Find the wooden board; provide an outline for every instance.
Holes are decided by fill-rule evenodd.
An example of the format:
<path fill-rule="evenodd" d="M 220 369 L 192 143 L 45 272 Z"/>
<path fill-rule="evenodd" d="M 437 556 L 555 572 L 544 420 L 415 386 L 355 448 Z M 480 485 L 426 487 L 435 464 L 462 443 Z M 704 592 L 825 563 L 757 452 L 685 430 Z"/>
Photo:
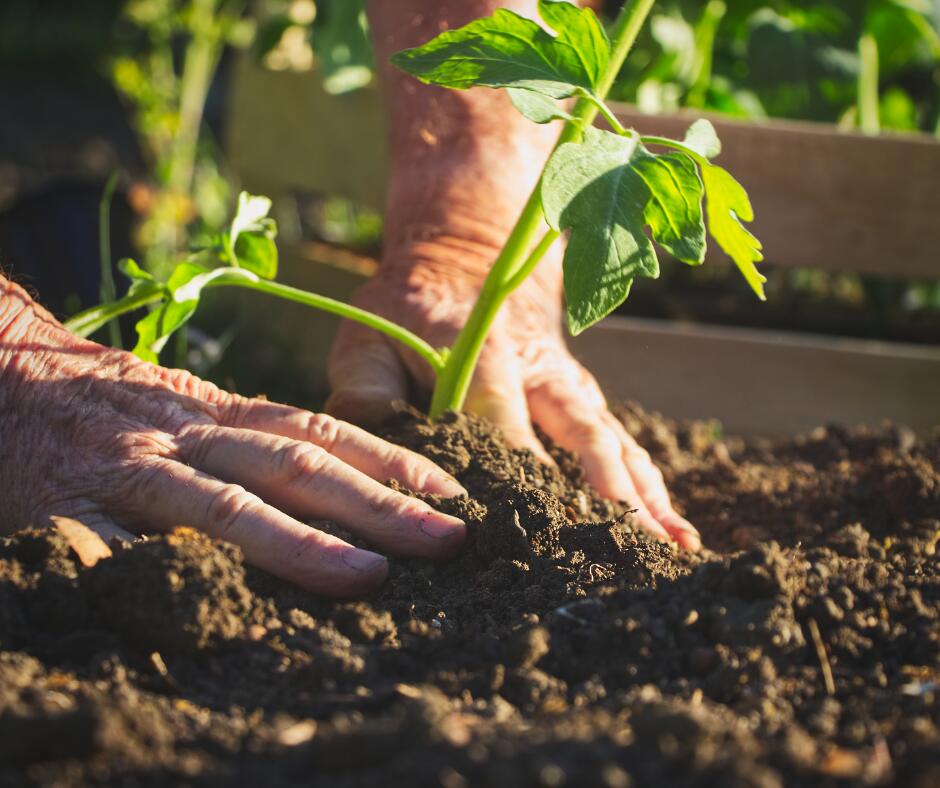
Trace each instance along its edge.
<path fill-rule="evenodd" d="M 844 132 L 819 124 L 773 121 L 749 124 L 710 115 L 725 148 L 718 161 L 735 175 L 748 190 L 756 212 L 755 233 L 763 241 L 768 264 L 911 278 L 940 279 L 940 142 L 925 135 L 887 135 L 876 138 Z M 622 123 L 646 133 L 682 139 L 687 127 L 700 113 L 666 117 L 645 116 L 622 104 L 615 109 Z"/>
<path fill-rule="evenodd" d="M 233 170 L 247 189 L 275 197 L 296 189 L 316 193 L 342 196 L 379 210 L 383 209 L 387 174 L 386 121 L 378 90 L 369 88 L 338 96 L 326 93 L 317 72 L 274 72 L 262 67 L 250 53 L 237 58 L 228 108 L 226 155 Z"/>
<path fill-rule="evenodd" d="M 750 191 L 757 217 L 754 227 L 764 243 L 768 264 L 914 278 L 940 279 L 940 142 L 925 135 L 887 135 L 877 138 L 841 132 L 828 125 L 771 120 L 760 123 L 745 123 L 711 115 L 726 149 L 720 159 Z M 370 88 L 342 96 L 326 95 L 316 73 L 271 72 L 262 68 L 248 55 L 238 61 L 232 94 L 227 148 L 233 167 L 248 188 L 277 195 L 294 188 L 345 196 L 381 210 L 387 174 L 384 115 L 378 90 Z M 622 123 L 650 133 L 681 138 L 696 112 L 667 117 L 644 116 L 626 105 L 615 106 Z"/>
<path fill-rule="evenodd" d="M 861 423 L 877 424 L 886 418 L 920 431 L 940 426 L 940 348 L 676 323 L 643 319 L 609 318 L 571 342 L 574 353 L 597 376 L 610 401 L 633 399 L 672 418 L 720 418 L 729 434 L 791 434 L 832 422 L 850 425 Z"/>

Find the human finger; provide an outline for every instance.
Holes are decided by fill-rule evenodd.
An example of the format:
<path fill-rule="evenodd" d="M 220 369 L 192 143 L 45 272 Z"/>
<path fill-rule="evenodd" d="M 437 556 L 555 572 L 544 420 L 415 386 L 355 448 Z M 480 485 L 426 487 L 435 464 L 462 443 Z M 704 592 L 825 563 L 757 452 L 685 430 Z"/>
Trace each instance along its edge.
<path fill-rule="evenodd" d="M 410 490 L 448 497 L 466 495 L 466 491 L 459 482 L 425 457 L 381 439 L 358 427 L 323 413 L 314 413 L 289 406 L 261 400 L 245 400 L 238 409 L 237 423 L 230 425 L 304 441 L 319 446 L 335 457 L 378 481 L 395 480 Z"/>
<path fill-rule="evenodd" d="M 202 531 L 211 537 L 227 541 L 240 547 L 249 563 L 313 592 L 334 596 L 353 596 L 367 593 L 381 585 L 387 575 L 387 560 L 379 554 L 354 547 L 340 539 L 312 528 L 271 507 L 239 485 L 221 481 L 201 471 L 178 462 L 160 459 L 141 471 L 142 476 L 122 503 L 125 512 L 143 524 L 166 531 L 179 525 L 187 525 Z"/>
<path fill-rule="evenodd" d="M 188 463 L 213 476 L 243 486 L 278 508 L 305 517 L 335 520 L 357 535 L 395 555 L 446 558 L 456 553 L 465 538 L 466 528 L 461 520 L 437 511 L 422 501 L 392 490 L 338 459 L 322 448 L 311 443 L 249 430 L 223 427 L 198 428 L 182 439 L 182 453 Z"/>

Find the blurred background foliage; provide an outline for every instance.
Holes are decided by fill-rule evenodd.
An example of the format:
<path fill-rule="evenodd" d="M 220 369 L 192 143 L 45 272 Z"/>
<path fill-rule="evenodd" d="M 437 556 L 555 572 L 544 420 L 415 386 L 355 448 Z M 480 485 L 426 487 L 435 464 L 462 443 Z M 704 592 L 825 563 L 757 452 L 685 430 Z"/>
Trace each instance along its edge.
<path fill-rule="evenodd" d="M 101 189 L 112 170 L 123 172 L 113 205 L 108 207 L 115 256 L 132 252 L 151 269 L 158 269 L 184 250 L 208 240 L 221 229 L 239 188 L 222 152 L 226 101 L 235 56 L 251 56 L 273 71 L 316 71 L 327 93 L 341 95 L 373 84 L 374 66 L 363 0 L 97 0 L 85 4 L 66 0 L 4 0 L 0 5 L 0 115 L 12 120 L 0 124 L 0 263 L 31 277 L 54 310 L 73 311 L 97 297 L 97 279 L 97 219 Z M 824 122 L 869 133 L 912 132 L 940 135 L 940 0 L 661 0 L 614 88 L 613 98 L 636 103 L 643 111 L 706 110 L 749 120 L 783 118 Z M 810 329 L 926 341 L 934 327 L 909 329 L 909 315 L 940 311 L 940 286 L 935 282 L 884 282 L 814 271 L 777 271 L 771 281 L 771 306 L 757 314 L 718 268 L 665 268 L 663 281 L 630 300 L 631 313 L 709 319 L 793 328 L 794 302 L 819 313 Z M 83 189 L 74 212 L 60 222 L 61 242 L 52 245 L 46 230 L 64 198 L 63 178 L 29 179 L 29 166 L 41 171 L 53 158 L 47 137 L 35 134 L 36 124 L 61 129 L 63 148 L 83 123 L 96 124 L 94 133 L 113 141 L 128 132 L 135 150 L 99 160 L 94 178 L 79 169 Z M 298 195 L 284 225 L 299 237 L 328 242 L 373 255 L 379 252 L 382 220 L 371 211 L 332 194 Z M 66 87 L 88 111 L 57 114 L 51 86 Z M 89 234 L 70 236 L 68 227 L 92 227 L 93 254 L 81 256 Z M 21 138 L 42 139 L 45 149 L 22 154 Z M 202 344 L 217 349 L 205 356 L 218 360 L 219 334 Z M 193 348 L 180 348 L 179 364 L 194 361 Z M 611 17 L 621 0 L 610 0 L 601 12 Z M 43 277 L 42 267 L 58 266 L 55 278 Z M 12 164 L 3 160 L 4 146 L 14 151 Z M 113 105 L 127 126 L 118 130 Z M 232 334 L 229 325 L 221 333 L 225 345 Z"/>

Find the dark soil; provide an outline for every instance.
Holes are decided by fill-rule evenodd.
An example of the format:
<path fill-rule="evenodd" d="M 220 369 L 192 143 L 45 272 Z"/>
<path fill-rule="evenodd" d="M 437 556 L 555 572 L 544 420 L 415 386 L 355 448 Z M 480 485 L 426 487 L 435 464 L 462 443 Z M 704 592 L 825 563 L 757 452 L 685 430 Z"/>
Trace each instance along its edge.
<path fill-rule="evenodd" d="M 538 466 L 529 454 L 508 450 L 483 424 L 462 417 L 433 428 L 404 413 L 389 428 L 389 437 L 424 452 L 458 477 L 474 497 L 440 504 L 472 524 L 467 547 L 454 563 L 397 562 L 383 591 L 365 601 L 333 603 L 304 594 L 244 565 L 237 550 L 182 531 L 141 541 L 86 570 L 58 532 L 30 531 L 0 541 L 0 785 L 165 784 L 481 786 L 719 786 L 892 785 L 928 788 L 940 783 L 940 433 L 919 441 L 903 430 L 820 429 L 802 438 L 773 444 L 721 439 L 713 424 L 676 425 L 631 408 L 622 417 L 659 460 L 681 509 L 701 528 L 708 549 L 699 556 L 678 553 L 637 533 L 622 510 L 614 510 L 584 486 L 572 458 L 558 454 L 562 473 Z"/>

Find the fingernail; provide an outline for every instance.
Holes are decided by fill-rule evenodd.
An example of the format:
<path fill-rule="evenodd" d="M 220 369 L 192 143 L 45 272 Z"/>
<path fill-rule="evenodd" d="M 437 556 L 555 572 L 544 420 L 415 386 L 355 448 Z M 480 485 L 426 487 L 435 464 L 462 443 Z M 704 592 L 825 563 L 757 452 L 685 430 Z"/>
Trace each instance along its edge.
<path fill-rule="evenodd" d="M 701 540 L 698 534 L 689 532 L 684 535 L 683 541 L 685 548 L 693 552 L 698 552 L 702 546 Z"/>
<path fill-rule="evenodd" d="M 464 496 L 468 495 L 467 490 L 453 477 L 447 474 L 441 474 L 433 478 L 435 489 L 428 491 L 443 497 L 450 498 Z"/>
<path fill-rule="evenodd" d="M 430 514 L 422 516 L 419 526 L 420 530 L 426 535 L 436 539 L 453 538 L 456 534 L 462 537 L 465 531 L 465 525 L 463 521 L 457 518 L 439 512 L 435 512 Z"/>
<path fill-rule="evenodd" d="M 381 555 L 370 551 L 354 548 L 350 548 L 343 551 L 341 555 L 342 561 L 351 568 L 359 572 L 368 573 L 373 571 L 382 565 L 387 563 L 387 559 Z"/>

